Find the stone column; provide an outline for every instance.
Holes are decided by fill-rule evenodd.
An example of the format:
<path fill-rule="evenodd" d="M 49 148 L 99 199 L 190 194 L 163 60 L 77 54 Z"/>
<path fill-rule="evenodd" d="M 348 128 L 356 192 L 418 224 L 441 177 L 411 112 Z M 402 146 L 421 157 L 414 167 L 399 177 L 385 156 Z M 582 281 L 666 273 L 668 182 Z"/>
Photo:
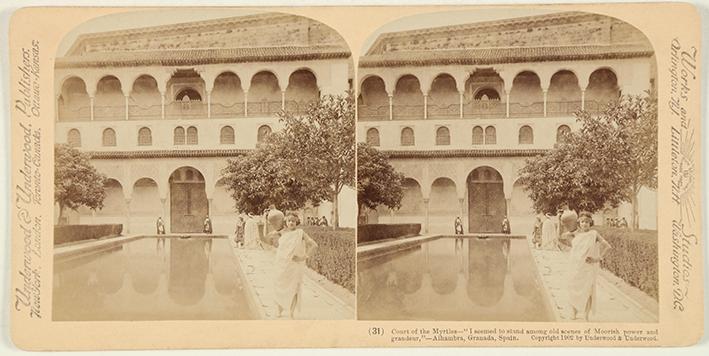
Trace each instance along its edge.
<path fill-rule="evenodd" d="M 547 115 L 547 99 L 548 89 L 543 89 L 543 114 L 545 118 Z"/>
<path fill-rule="evenodd" d="M 163 93 L 161 93 L 161 119 L 165 119 L 165 94 Z"/>
<path fill-rule="evenodd" d="M 125 198 L 126 212 L 126 216 L 125 233 L 128 234 L 130 233 L 130 222 L 131 218 L 130 205 L 131 199 L 129 198 Z"/>
<path fill-rule="evenodd" d="M 585 110 L 585 89 L 581 89 L 581 110 Z"/>
<path fill-rule="evenodd" d="M 129 95 L 125 95 L 125 119 L 126 121 L 129 120 Z"/>
<path fill-rule="evenodd" d="M 464 116 L 464 110 L 463 112 L 464 104 L 464 91 L 459 91 L 459 118 L 461 118 L 461 120 Z"/>
<path fill-rule="evenodd" d="M 286 93 L 285 91 L 281 91 L 281 109 L 284 110 L 285 110 L 285 99 Z"/>
<path fill-rule="evenodd" d="M 424 232 L 427 233 L 429 232 L 429 205 L 430 199 L 428 198 L 424 198 L 423 201 L 424 201 L 425 209 L 425 215 Z"/>
<path fill-rule="evenodd" d="M 90 120 L 93 121 L 94 121 L 95 116 L 94 113 L 94 96 L 90 96 Z"/>
<path fill-rule="evenodd" d="M 509 118 L 510 116 L 510 96 L 509 92 L 510 91 L 506 92 L 506 117 Z"/>
<path fill-rule="evenodd" d="M 424 93 L 423 95 L 424 101 L 424 119 L 427 119 L 428 117 L 428 109 L 427 111 L 428 105 L 427 106 L 428 97 L 428 93 Z"/>
<path fill-rule="evenodd" d="M 210 118 L 211 118 L 211 91 L 206 91 L 207 97 L 207 117 Z"/>
<path fill-rule="evenodd" d="M 54 104 L 55 116 L 55 121 L 58 122 L 59 120 L 60 113 L 59 112 L 59 96 L 61 95 L 56 95 L 58 96 L 55 96 Z"/>
<path fill-rule="evenodd" d="M 465 217 L 465 208 L 464 206 L 465 202 L 465 198 L 458 198 L 459 204 L 459 215 L 461 219 L 461 222 L 463 222 L 464 230 L 465 233 L 465 227 L 467 224 L 467 217 Z"/>
<path fill-rule="evenodd" d="M 248 117 L 248 90 L 244 90 L 244 117 Z"/>
<path fill-rule="evenodd" d="M 393 95 L 390 95 L 388 96 L 389 100 L 389 120 L 393 120 Z"/>

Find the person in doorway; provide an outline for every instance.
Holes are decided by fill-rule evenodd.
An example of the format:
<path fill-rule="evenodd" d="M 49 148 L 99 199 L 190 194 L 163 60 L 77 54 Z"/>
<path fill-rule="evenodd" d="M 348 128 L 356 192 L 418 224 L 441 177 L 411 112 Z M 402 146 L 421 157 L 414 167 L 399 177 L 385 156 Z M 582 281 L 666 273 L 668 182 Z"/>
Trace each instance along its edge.
<path fill-rule="evenodd" d="M 156 222 L 156 226 L 157 234 L 160 235 L 164 235 L 165 233 L 165 228 L 164 223 L 161 217 L 159 217 Z"/>
<path fill-rule="evenodd" d="M 504 216 L 502 223 L 501 232 L 504 234 L 510 234 L 511 232 L 510 223 L 507 217 L 508 216 Z"/>
<path fill-rule="evenodd" d="M 211 234 L 213 230 L 212 229 L 212 223 L 208 215 L 207 215 L 203 223 L 203 232 L 209 234 Z"/>
<path fill-rule="evenodd" d="M 455 219 L 454 224 L 454 230 L 456 235 L 463 235 L 464 232 L 462 222 L 460 217 L 458 215 Z"/>
<path fill-rule="evenodd" d="M 584 320 L 588 321 L 591 313 L 595 313 L 597 303 L 596 290 L 596 282 L 598 273 L 600 269 L 600 263 L 605 255 L 611 248 L 610 244 L 595 230 L 591 230 L 592 222 L 592 217 L 590 213 L 586 212 L 582 212 L 579 216 L 579 228 L 573 235 L 570 257 L 573 269 L 569 286 L 569 300 L 572 307 L 572 319 L 576 319 L 579 312 L 584 312 Z"/>
<path fill-rule="evenodd" d="M 300 306 L 302 302 L 302 281 L 306 266 L 306 260 L 314 253 L 318 246 L 316 242 L 306 233 L 301 229 L 296 227 L 300 224 L 300 219 L 296 214 L 291 212 L 286 215 L 285 220 L 285 228 L 281 230 L 277 248 L 274 267 L 275 271 L 274 286 L 274 295 L 277 306 L 277 314 L 280 318 L 284 311 L 288 311 L 288 315 L 291 319 L 295 317 L 295 312 L 300 310 Z"/>

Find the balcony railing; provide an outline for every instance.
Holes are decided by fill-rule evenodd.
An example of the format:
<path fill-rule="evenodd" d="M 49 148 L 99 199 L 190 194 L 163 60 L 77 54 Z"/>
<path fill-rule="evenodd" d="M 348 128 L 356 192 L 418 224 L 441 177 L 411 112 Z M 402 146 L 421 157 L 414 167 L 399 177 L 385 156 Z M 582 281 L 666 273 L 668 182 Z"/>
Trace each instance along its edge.
<path fill-rule="evenodd" d="M 368 105 L 358 104 L 358 115 L 359 119 L 364 120 L 389 120 L 389 105 Z"/>
<path fill-rule="evenodd" d="M 516 118 L 531 117 L 544 117 L 544 102 L 533 102 L 531 103 L 510 103 L 510 117 Z"/>
<path fill-rule="evenodd" d="M 274 115 L 282 110 L 282 101 L 273 101 L 263 100 L 258 102 L 248 102 L 248 116 L 263 116 Z"/>
<path fill-rule="evenodd" d="M 223 118 L 240 117 L 244 117 L 244 102 L 239 102 L 227 105 L 228 104 L 217 103 L 211 102 L 211 117 Z"/>
<path fill-rule="evenodd" d="M 126 109 L 125 105 L 107 105 L 105 106 L 94 106 L 94 120 L 125 120 L 126 114 Z"/>
<path fill-rule="evenodd" d="M 129 106 L 129 119 L 149 119 L 160 118 L 162 114 L 162 107 L 160 104 L 154 105 L 140 105 L 134 104 Z"/>
<path fill-rule="evenodd" d="M 70 108 L 63 105 L 59 105 L 59 121 L 87 121 L 91 119 L 91 110 L 90 106 L 85 106 L 74 108 Z"/>
<path fill-rule="evenodd" d="M 411 105 L 393 104 L 393 120 L 408 120 L 412 119 L 423 118 L 424 114 L 424 105 Z"/>
<path fill-rule="evenodd" d="M 291 114 L 300 115 L 306 114 L 310 106 L 315 104 L 317 101 L 298 101 L 290 100 L 285 102 L 285 110 Z"/>
<path fill-rule="evenodd" d="M 428 112 L 428 118 L 437 119 L 451 119 L 460 117 L 460 104 L 458 103 L 448 105 L 442 104 L 430 104 L 430 102 L 427 106 Z"/>
<path fill-rule="evenodd" d="M 191 100 L 189 101 L 179 101 L 170 103 L 166 105 L 166 112 L 168 117 L 173 118 L 207 118 L 207 109 L 206 104 L 199 100 Z"/>
<path fill-rule="evenodd" d="M 474 100 L 464 105 L 464 118 L 497 118 L 506 116 L 506 104 L 498 100 Z"/>
<path fill-rule="evenodd" d="M 581 110 L 582 103 L 579 99 L 579 101 L 553 101 L 547 102 L 547 116 L 552 117 L 567 116 Z"/>

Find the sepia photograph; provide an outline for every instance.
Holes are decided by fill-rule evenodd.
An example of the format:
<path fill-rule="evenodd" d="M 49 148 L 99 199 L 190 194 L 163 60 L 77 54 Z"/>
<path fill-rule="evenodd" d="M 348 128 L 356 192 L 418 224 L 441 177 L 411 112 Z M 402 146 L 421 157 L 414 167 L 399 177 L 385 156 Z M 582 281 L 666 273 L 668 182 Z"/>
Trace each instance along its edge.
<path fill-rule="evenodd" d="M 357 295 L 359 320 L 421 320 L 621 322 L 658 323 L 657 170 L 657 71 L 654 49 L 643 33 L 623 20 L 593 13 L 522 9 L 484 9 L 451 13 L 429 13 L 397 19 L 373 33 L 359 60 L 357 81 L 358 141 L 358 244 Z"/>
<path fill-rule="evenodd" d="M 77 27 L 62 40 L 54 66 L 55 94 L 54 200 L 55 206 L 52 318 L 60 321 L 108 320 L 317 319 L 354 319 L 355 230 L 356 220 L 354 187 L 355 145 L 355 107 L 350 91 L 353 63 L 348 45 L 333 28 L 306 17 L 273 12 L 207 9 L 168 9 L 136 11 L 99 17 Z"/>

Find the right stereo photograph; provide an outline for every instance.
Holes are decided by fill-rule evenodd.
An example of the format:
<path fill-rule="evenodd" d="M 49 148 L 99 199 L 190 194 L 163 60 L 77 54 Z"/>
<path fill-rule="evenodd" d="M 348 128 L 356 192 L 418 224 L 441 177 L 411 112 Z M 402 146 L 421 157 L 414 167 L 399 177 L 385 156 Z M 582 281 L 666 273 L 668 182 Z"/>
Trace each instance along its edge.
<path fill-rule="evenodd" d="M 360 53 L 356 82 L 358 159 L 357 314 L 361 320 L 570 321 L 658 323 L 657 154 L 656 52 L 644 34 L 633 26 L 615 18 L 592 13 L 533 10 L 483 10 L 413 15 L 387 24 L 373 33 Z"/>

